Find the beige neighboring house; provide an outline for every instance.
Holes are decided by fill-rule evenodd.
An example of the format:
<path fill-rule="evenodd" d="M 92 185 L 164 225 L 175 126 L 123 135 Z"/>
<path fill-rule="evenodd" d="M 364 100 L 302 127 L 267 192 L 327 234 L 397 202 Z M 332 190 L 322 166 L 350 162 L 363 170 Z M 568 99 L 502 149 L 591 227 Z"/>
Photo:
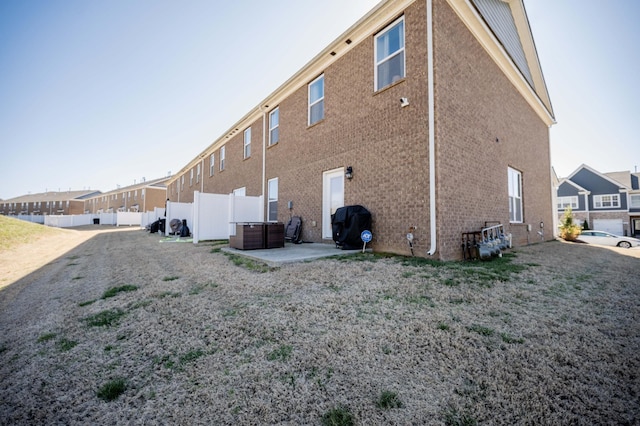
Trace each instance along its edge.
<path fill-rule="evenodd" d="M 166 182 L 171 178 L 167 177 L 148 181 L 146 180 L 136 184 L 99 194 L 84 200 L 84 212 L 95 214 L 102 213 L 129 212 L 143 212 L 152 211 L 157 207 L 165 207 L 167 196 Z"/>
<path fill-rule="evenodd" d="M 331 215 L 342 205 L 362 205 L 372 213 L 372 246 L 374 250 L 409 254 L 407 234 L 413 228 L 415 254 L 440 259 L 461 259 L 461 233 L 480 230 L 487 223 L 502 223 L 516 246 L 553 237 L 554 209 L 548 128 L 556 122 L 522 0 L 388 0 L 380 3 L 212 143 L 168 181 L 167 194 L 171 201 L 192 202 L 195 191 L 264 197 L 264 217 L 269 221 L 287 222 L 292 214 L 303 219 L 303 241 L 332 242 Z"/>
<path fill-rule="evenodd" d="M 80 214 L 84 213 L 85 199 L 101 194 L 101 191 L 82 190 L 84 191 L 70 191 L 56 192 L 51 191 L 42 193 L 24 195 L 10 199 L 0 201 L 0 214 L 7 215 L 65 215 Z"/>

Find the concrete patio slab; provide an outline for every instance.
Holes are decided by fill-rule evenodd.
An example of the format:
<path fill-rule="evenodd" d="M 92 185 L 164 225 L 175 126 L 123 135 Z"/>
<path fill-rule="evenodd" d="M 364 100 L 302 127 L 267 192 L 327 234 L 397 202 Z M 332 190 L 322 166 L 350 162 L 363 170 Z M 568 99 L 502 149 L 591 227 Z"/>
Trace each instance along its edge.
<path fill-rule="evenodd" d="M 285 243 L 285 247 L 280 248 L 249 250 L 243 250 L 227 247 L 222 248 L 223 252 L 231 253 L 253 259 L 264 263 L 273 267 L 277 267 L 287 263 L 291 263 L 300 262 L 333 256 L 346 255 L 360 252 L 363 250 L 342 250 L 338 248 L 333 244 L 313 243 L 305 243 L 299 244 Z"/>

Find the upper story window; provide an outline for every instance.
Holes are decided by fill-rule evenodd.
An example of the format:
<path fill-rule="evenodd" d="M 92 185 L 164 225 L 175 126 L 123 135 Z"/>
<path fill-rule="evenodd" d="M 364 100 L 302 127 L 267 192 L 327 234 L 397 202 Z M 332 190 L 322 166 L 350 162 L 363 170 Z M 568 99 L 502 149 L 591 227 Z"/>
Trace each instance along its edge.
<path fill-rule="evenodd" d="M 184 190 L 185 177 L 183 174 L 181 177 L 181 190 Z"/>
<path fill-rule="evenodd" d="M 192 186 L 193 185 L 194 173 L 193 167 L 190 171 L 190 175 L 189 186 Z"/>
<path fill-rule="evenodd" d="M 246 159 L 250 157 L 251 153 L 251 129 L 250 127 L 244 130 L 244 159 Z"/>
<path fill-rule="evenodd" d="M 632 208 L 640 208 L 640 194 L 634 194 L 629 196 L 629 207 Z"/>
<path fill-rule="evenodd" d="M 201 164 L 199 163 L 197 164 L 196 177 L 196 183 L 198 183 L 200 182 L 201 168 Z"/>
<path fill-rule="evenodd" d="M 215 155 L 216 154 L 211 154 L 210 157 L 210 176 L 213 176 L 214 174 Z"/>
<path fill-rule="evenodd" d="M 225 166 L 225 154 L 226 148 L 227 147 L 223 146 L 220 149 L 220 156 L 219 160 L 220 166 L 220 171 L 224 170 Z"/>
<path fill-rule="evenodd" d="M 405 42 L 404 17 L 401 17 L 381 32 L 375 37 L 375 87 L 376 91 L 381 89 L 405 77 Z"/>
<path fill-rule="evenodd" d="M 616 208 L 620 208 L 620 198 L 619 194 L 608 194 L 606 195 L 593 195 L 593 202 L 595 209 Z"/>
<path fill-rule="evenodd" d="M 520 172 L 512 168 L 508 168 L 508 185 L 509 207 L 509 220 L 513 223 L 523 223 L 522 195 L 522 176 Z"/>
<path fill-rule="evenodd" d="M 324 75 L 321 75 L 308 85 L 308 125 L 312 125 L 321 120 L 324 119 Z"/>
<path fill-rule="evenodd" d="M 269 117 L 269 145 L 276 144 L 279 140 L 279 108 L 275 108 L 274 110 L 270 112 Z"/>
<path fill-rule="evenodd" d="M 574 210 L 579 208 L 578 200 L 578 196 L 566 196 L 564 197 L 558 197 L 557 200 L 558 203 L 557 208 L 560 210 L 564 210 L 569 207 Z"/>

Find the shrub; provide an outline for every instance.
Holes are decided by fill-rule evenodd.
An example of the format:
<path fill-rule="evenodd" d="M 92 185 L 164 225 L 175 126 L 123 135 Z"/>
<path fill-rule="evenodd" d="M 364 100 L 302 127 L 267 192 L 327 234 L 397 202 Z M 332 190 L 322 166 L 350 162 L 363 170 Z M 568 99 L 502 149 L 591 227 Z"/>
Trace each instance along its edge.
<path fill-rule="evenodd" d="M 580 226 L 574 223 L 572 212 L 572 210 L 569 206 L 565 211 L 563 217 L 559 226 L 560 233 L 560 237 L 568 241 L 575 241 L 581 232 Z"/>
<path fill-rule="evenodd" d="M 106 383 L 98 390 L 97 395 L 100 398 L 106 401 L 111 401 L 117 399 L 126 389 L 126 383 L 124 379 L 117 379 Z"/>
<path fill-rule="evenodd" d="M 383 391 L 379 398 L 376 402 L 376 406 L 379 408 L 384 409 L 397 408 L 401 408 L 403 405 L 398 396 L 396 392 L 390 391 Z"/>
<path fill-rule="evenodd" d="M 322 418 L 322 426 L 350 426 L 354 425 L 354 421 L 352 415 L 348 409 L 344 407 L 339 407 L 331 410 L 325 413 Z"/>

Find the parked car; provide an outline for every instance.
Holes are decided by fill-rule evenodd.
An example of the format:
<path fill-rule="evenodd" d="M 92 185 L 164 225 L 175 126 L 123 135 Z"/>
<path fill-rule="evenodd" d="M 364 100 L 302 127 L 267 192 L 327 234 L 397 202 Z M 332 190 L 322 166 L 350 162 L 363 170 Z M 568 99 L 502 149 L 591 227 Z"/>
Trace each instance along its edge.
<path fill-rule="evenodd" d="M 640 247 L 640 239 L 629 237 L 615 235 L 607 232 L 594 230 L 585 230 L 578 236 L 578 240 L 588 243 L 601 245 L 622 247 L 623 248 Z"/>

